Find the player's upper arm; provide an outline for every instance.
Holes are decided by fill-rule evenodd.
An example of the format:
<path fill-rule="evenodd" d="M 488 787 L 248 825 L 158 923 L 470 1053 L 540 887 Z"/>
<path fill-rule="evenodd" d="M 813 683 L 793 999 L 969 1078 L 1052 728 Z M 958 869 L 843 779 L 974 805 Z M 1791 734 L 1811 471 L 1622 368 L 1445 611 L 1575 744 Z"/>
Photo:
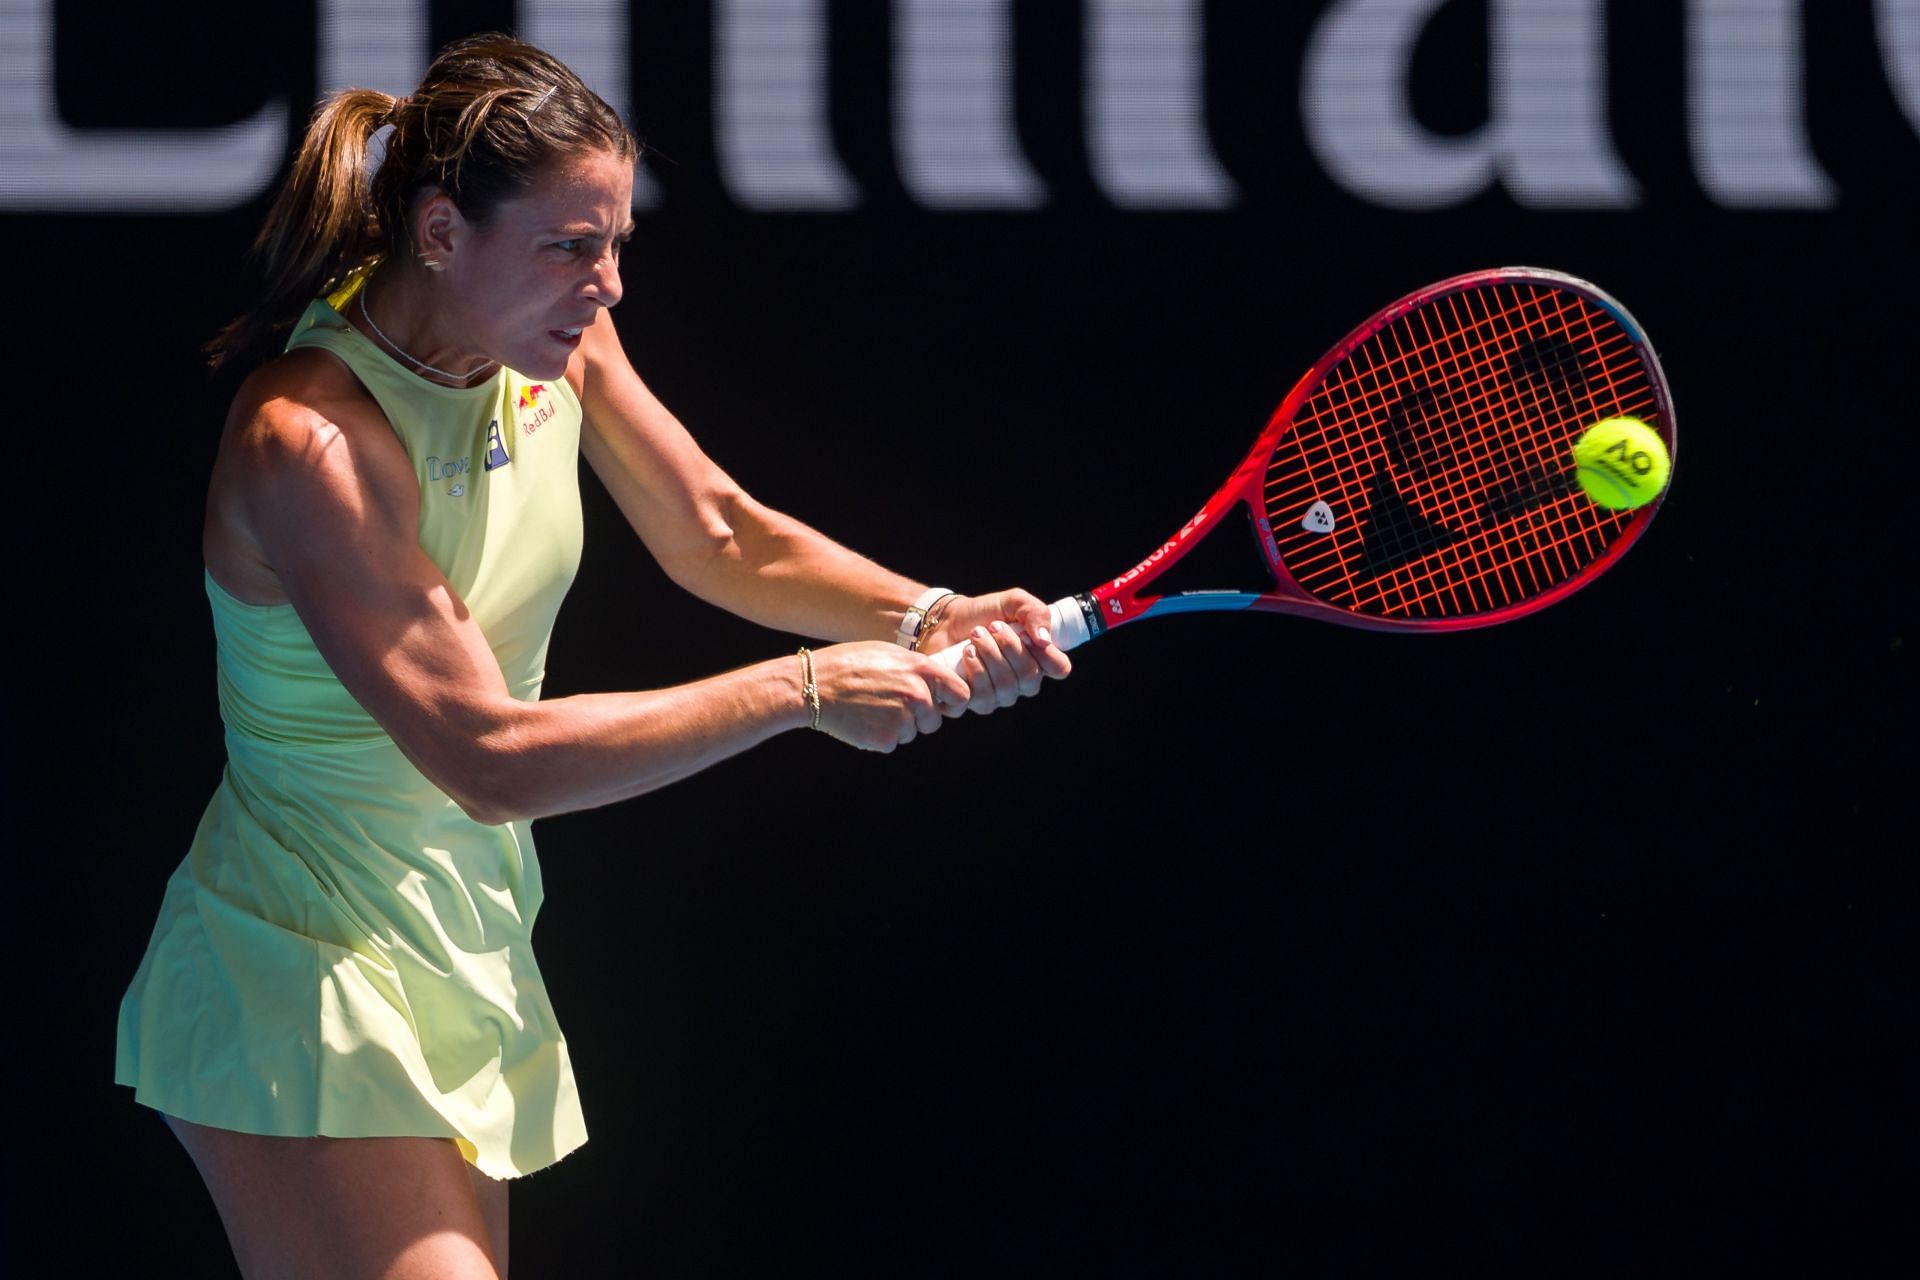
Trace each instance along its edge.
<path fill-rule="evenodd" d="M 727 549 L 733 538 L 732 518 L 750 498 L 704 453 L 673 414 L 647 388 L 628 360 L 608 312 L 585 331 L 577 365 L 584 418 L 582 452 L 654 557 L 675 581 L 687 586 L 701 568 Z"/>
<path fill-rule="evenodd" d="M 410 460 L 376 404 L 329 358 L 316 353 L 307 361 L 289 357 L 248 380 L 230 418 L 227 462 L 242 469 L 245 519 L 272 569 L 322 654 L 342 683 L 425 774 L 478 818 L 469 797 L 488 794 L 488 734 L 497 730 L 512 698 L 482 633 L 439 569 L 418 544 L 419 489 Z"/>

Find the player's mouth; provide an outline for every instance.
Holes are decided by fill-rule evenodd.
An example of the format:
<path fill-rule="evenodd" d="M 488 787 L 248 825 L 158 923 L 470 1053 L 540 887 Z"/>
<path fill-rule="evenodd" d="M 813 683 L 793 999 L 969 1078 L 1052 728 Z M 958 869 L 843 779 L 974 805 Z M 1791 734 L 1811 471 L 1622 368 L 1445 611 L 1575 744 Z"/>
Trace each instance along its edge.
<path fill-rule="evenodd" d="M 577 346 L 580 341 L 584 326 L 549 330 L 550 336 L 563 345 L 570 347 Z"/>

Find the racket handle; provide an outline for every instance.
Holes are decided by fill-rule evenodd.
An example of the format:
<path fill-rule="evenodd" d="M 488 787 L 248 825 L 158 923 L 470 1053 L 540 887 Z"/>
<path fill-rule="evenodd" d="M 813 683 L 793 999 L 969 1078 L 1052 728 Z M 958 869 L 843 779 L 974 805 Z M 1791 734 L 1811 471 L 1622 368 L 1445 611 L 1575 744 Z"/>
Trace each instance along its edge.
<path fill-rule="evenodd" d="M 1063 651 L 1074 649 L 1093 637 L 1084 606 L 1077 597 L 1069 596 L 1053 602 L 1049 607 L 1049 628 L 1054 644 Z M 963 640 L 931 655 L 934 660 L 950 670 L 956 669 L 962 659 L 968 642 Z M 1023 631 L 1023 638 L 1030 639 Z"/>

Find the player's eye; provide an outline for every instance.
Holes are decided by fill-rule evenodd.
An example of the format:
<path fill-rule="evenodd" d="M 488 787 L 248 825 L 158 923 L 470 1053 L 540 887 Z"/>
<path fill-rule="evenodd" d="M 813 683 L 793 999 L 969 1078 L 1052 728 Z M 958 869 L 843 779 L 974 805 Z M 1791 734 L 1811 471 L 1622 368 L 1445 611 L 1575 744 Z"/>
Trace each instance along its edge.
<path fill-rule="evenodd" d="M 568 254 L 576 254 L 581 251 L 585 243 L 585 239 L 576 237 L 555 242 L 554 247 Z"/>

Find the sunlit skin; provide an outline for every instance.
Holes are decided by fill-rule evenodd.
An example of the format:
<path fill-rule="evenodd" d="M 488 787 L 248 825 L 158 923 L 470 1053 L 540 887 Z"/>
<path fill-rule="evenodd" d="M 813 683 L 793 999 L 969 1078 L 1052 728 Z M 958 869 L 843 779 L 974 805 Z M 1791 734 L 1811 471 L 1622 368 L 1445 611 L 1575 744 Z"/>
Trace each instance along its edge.
<path fill-rule="evenodd" d="M 411 257 L 381 265 L 368 288 L 365 305 L 380 333 L 415 360 L 439 370 L 482 377 L 500 363 L 536 379 L 557 380 L 581 341 L 560 331 L 584 329 L 621 298 L 620 247 L 632 236 L 632 164 L 614 154 L 598 152 L 555 161 L 529 190 L 498 205 L 484 226 L 467 219 L 444 192 L 422 194 L 413 211 Z M 381 340 L 355 305 L 347 318 L 377 343 Z"/>
<path fill-rule="evenodd" d="M 1008 706 L 1071 669 L 1046 632 L 1046 605 L 1022 589 L 955 598 L 929 636 L 928 649 L 965 640 L 969 652 L 955 672 L 892 642 L 907 603 L 926 590 L 757 501 L 711 461 L 635 372 L 605 311 L 620 300 L 619 246 L 631 233 L 631 164 L 607 152 L 563 160 L 476 226 L 441 192 L 421 195 L 406 232 L 410 254 L 379 266 L 348 319 L 371 339 L 473 383 L 504 364 L 538 381 L 567 381 L 582 401 L 581 453 L 667 575 L 705 601 L 781 631 L 829 639 L 813 652 L 823 732 L 856 747 L 889 752 L 959 716 Z M 292 604 L 335 675 L 422 773 L 479 823 L 502 823 L 609 804 L 671 783 L 810 721 L 799 657 L 788 654 L 677 687 L 523 701 L 508 689 L 485 636 L 419 542 L 420 484 L 411 460 L 377 404 L 338 358 L 304 348 L 270 361 L 244 381 L 231 408 L 210 485 L 202 548 L 214 582 L 247 604 Z M 506 1275 L 506 1185 L 468 1174 L 448 1138 L 269 1138 L 175 1123 L 220 1206 L 247 1274 L 486 1278 Z"/>
<path fill-rule="evenodd" d="M 618 245 L 630 232 L 631 166 L 612 152 L 590 152 L 561 160 L 477 225 L 440 192 L 422 194 L 403 238 L 415 256 L 382 263 L 369 282 L 368 314 L 391 344 L 433 367 L 480 377 L 497 361 L 538 379 L 567 379 L 583 402 L 582 453 L 669 577 L 707 602 L 780 631 L 841 641 L 814 651 L 823 731 L 864 749 L 891 750 L 959 715 L 1005 707 L 1071 668 L 1047 633 L 1046 605 L 1020 589 L 955 599 L 927 640 L 928 650 L 965 640 L 969 652 L 954 672 L 890 643 L 904 609 L 926 586 L 883 568 L 755 499 L 712 462 L 633 370 L 605 309 L 619 300 Z M 479 821 L 496 823 L 608 804 L 664 785 L 808 721 L 797 659 L 779 658 L 679 688 L 523 702 L 510 696 L 484 638 L 417 541 L 420 492 L 413 465 L 374 402 L 336 358 L 302 349 L 270 362 L 242 384 L 215 464 L 203 544 L 213 580 L 248 604 L 293 603 L 333 672 L 423 772 Z M 356 302 L 346 312 L 370 331 Z"/>

